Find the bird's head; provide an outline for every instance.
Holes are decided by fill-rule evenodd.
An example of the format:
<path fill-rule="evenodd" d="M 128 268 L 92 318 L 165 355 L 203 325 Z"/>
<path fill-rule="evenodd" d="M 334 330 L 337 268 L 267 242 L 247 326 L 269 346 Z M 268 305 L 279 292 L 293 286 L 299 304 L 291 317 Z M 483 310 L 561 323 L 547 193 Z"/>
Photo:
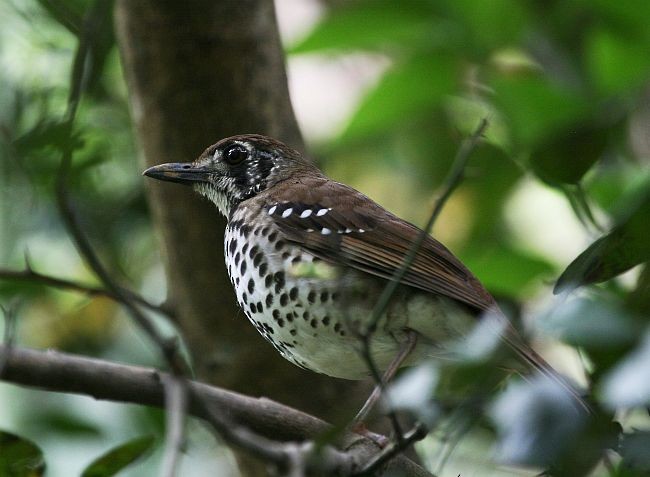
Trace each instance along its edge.
<path fill-rule="evenodd" d="M 149 168 L 142 173 L 156 179 L 192 185 L 194 189 L 212 201 L 227 218 L 234 205 L 263 192 L 277 183 L 291 178 L 297 171 L 317 170 L 295 150 L 278 141 L 264 136 L 250 134 L 235 136 L 223 139 L 209 147 L 194 162 L 182 163 L 168 163 Z"/>

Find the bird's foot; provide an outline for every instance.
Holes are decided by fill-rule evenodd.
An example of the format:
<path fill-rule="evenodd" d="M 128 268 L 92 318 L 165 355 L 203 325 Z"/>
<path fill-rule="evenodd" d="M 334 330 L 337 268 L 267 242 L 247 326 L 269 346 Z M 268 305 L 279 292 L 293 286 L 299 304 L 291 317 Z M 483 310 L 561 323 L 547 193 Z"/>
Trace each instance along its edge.
<path fill-rule="evenodd" d="M 375 433 L 367 429 L 367 428 L 363 422 L 357 422 L 351 427 L 351 431 L 364 437 L 370 440 L 382 449 L 386 447 L 390 441 L 389 438 L 381 434 Z"/>

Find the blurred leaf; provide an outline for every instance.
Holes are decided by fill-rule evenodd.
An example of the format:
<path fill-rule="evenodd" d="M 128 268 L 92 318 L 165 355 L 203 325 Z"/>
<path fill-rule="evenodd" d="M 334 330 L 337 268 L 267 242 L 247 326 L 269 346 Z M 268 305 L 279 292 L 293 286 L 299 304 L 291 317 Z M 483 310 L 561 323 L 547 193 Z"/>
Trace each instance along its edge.
<path fill-rule="evenodd" d="M 72 140 L 69 135 L 69 126 L 65 121 L 50 119 L 49 118 L 41 121 L 28 131 L 13 141 L 13 145 L 16 149 L 17 153 L 22 156 L 33 154 L 34 152 L 47 147 L 62 148 L 72 141 L 72 146 L 75 150 L 83 145 L 78 134 L 73 132 Z"/>
<path fill-rule="evenodd" d="M 504 333 L 508 325 L 506 320 L 501 314 L 488 311 L 482 315 L 480 320 L 477 321 L 470 333 L 452 346 L 455 355 L 461 360 L 465 362 L 485 362 L 494 357 L 496 352 L 503 343 Z"/>
<path fill-rule="evenodd" d="M 50 17 L 77 37 L 82 30 L 82 23 L 83 11 L 88 2 L 83 0 L 37 0 L 38 4 L 47 12 Z"/>
<path fill-rule="evenodd" d="M 471 52 L 487 52 L 493 49 L 510 44 L 519 40 L 522 31 L 528 21 L 525 4 L 516 0 L 495 0 L 485 1 L 465 0 L 447 0 L 443 2 L 452 18 L 463 26 L 471 40 Z"/>
<path fill-rule="evenodd" d="M 547 333 L 557 337 L 574 346 L 580 346 L 590 349 L 614 348 L 633 343 L 637 338 L 641 326 L 631 318 L 622 307 L 618 307 L 613 303 L 598 299 L 579 298 L 568 301 L 538 321 L 538 325 Z"/>
<path fill-rule="evenodd" d="M 495 240 L 501 246 L 508 247 L 500 244 L 499 238 L 503 237 L 502 218 L 503 209 L 515 187 L 524 174 L 524 170 L 502 149 L 489 144 L 482 144 L 472 155 L 464 185 L 472 190 L 473 199 L 472 203 L 474 220 L 471 231 L 471 248 L 482 247 L 490 254 L 496 247 Z M 531 259 L 537 260 L 536 256 Z M 485 270 L 489 275 L 490 271 Z M 498 283 L 495 289 L 499 288 Z"/>
<path fill-rule="evenodd" d="M 499 397 L 490 410 L 490 415 L 498 430 L 499 438 L 497 453 L 499 460 L 512 464 L 521 464 L 537 466 L 547 466 L 554 463 L 564 452 L 573 439 L 578 435 L 585 425 L 587 417 L 585 411 L 577 407 L 574 399 L 564 388 L 554 381 L 547 378 L 539 376 L 530 382 L 513 384 Z"/>
<path fill-rule="evenodd" d="M 580 0 L 580 2 L 588 7 L 598 19 L 600 23 L 606 23 L 615 28 L 623 35 L 628 36 L 635 35 L 647 45 L 650 41 L 650 32 L 647 27 L 648 26 L 647 19 L 650 18 L 650 3 L 645 0 L 628 0 L 622 1 L 600 0 Z"/>
<path fill-rule="evenodd" d="M 588 40 L 586 47 L 586 53 L 587 65 L 590 71 L 592 80 L 597 90 L 603 94 L 613 94 L 622 93 L 629 89 L 641 87 L 647 81 L 650 70 L 650 60 L 648 53 L 647 45 L 640 44 L 635 39 L 631 40 L 602 29 L 594 32 Z"/>
<path fill-rule="evenodd" d="M 153 435 L 160 436 L 164 436 L 166 427 L 166 411 L 163 409 L 146 406 L 139 406 L 128 409 L 128 420 L 133 423 L 134 427 L 144 429 L 148 429 Z"/>
<path fill-rule="evenodd" d="M 609 214 L 615 214 L 630 208 L 629 202 L 640 196 L 644 190 L 650 187 L 650 168 L 641 163 L 633 163 L 618 155 L 615 159 L 599 163 L 593 170 L 594 174 L 590 174 L 589 180 L 584 183 L 588 197 L 602 209 Z"/>
<path fill-rule="evenodd" d="M 500 247 L 488 246 L 484 243 L 474 243 L 459 254 L 464 263 L 477 274 L 483 284 L 493 293 L 516 297 L 520 297 L 525 294 L 527 288 L 534 282 L 539 282 L 542 277 L 551 275 L 554 270 L 552 265 L 547 261 L 539 257 L 506 246 Z"/>
<path fill-rule="evenodd" d="M 616 276 L 643 262 L 650 260 L 650 199 L 650 190 L 646 189 L 636 199 L 636 203 L 627 217 L 609 233 L 594 242 L 571 263 L 558 279 L 554 289 L 554 293 L 585 285 L 603 282 Z"/>
<path fill-rule="evenodd" d="M 484 135 L 485 141 L 487 143 L 508 151 L 510 147 L 510 141 L 508 135 L 508 130 L 500 114 L 488 103 L 475 98 L 469 98 L 458 96 L 450 96 L 445 101 L 445 108 L 447 113 L 451 120 L 451 124 L 464 136 L 471 136 L 476 129 L 476 126 L 482 119 L 487 118 L 489 123 Z"/>
<path fill-rule="evenodd" d="M 640 346 L 630 354 L 619 364 L 604 377 L 601 388 L 604 402 L 612 409 L 650 405 L 650 333 L 646 335 Z"/>
<path fill-rule="evenodd" d="M 134 462 L 141 457 L 151 449 L 156 439 L 152 436 L 144 436 L 129 441 L 119 446 L 112 449 L 92 462 L 83 472 L 81 477 L 110 477 L 115 475 L 120 471 Z"/>
<path fill-rule="evenodd" d="M 60 435 L 64 434 L 72 436 L 81 436 L 94 437 L 102 435 L 102 431 L 97 424 L 89 420 L 85 420 L 81 414 L 74 414 L 62 409 L 51 409 L 37 409 L 28 416 L 28 425 L 44 435 L 52 432 Z"/>
<path fill-rule="evenodd" d="M 509 76 L 494 76 L 490 84 L 495 90 L 495 102 L 501 110 L 513 133 L 513 139 L 518 146 L 526 149 L 536 146 L 556 134 L 570 128 L 579 121 L 584 120 L 587 116 L 590 108 L 586 100 L 574 91 L 567 90 L 539 75 Z"/>
<path fill-rule="evenodd" d="M 86 73 L 85 82 L 85 88 L 88 93 L 98 99 L 102 99 L 106 95 L 102 83 L 104 77 L 103 73 L 109 54 L 115 45 L 114 29 L 113 24 L 113 0 L 95 0 L 88 14 L 89 27 L 92 31 L 92 36 L 88 51 L 89 57 L 89 68 Z"/>
<path fill-rule="evenodd" d="M 0 298 L 5 299 L 9 299 L 12 297 L 18 296 L 27 301 L 35 299 L 41 295 L 45 295 L 51 292 L 50 290 L 41 284 L 32 282 L 7 279 L 0 279 Z"/>
<path fill-rule="evenodd" d="M 518 76 L 535 75 L 540 74 L 543 70 L 540 64 L 526 51 L 519 47 L 510 46 L 501 48 L 493 52 L 489 60 L 490 66 L 494 68 L 496 72 L 505 76 Z"/>
<path fill-rule="evenodd" d="M 404 0 L 397 2 L 386 0 L 366 0 L 349 4 L 329 11 L 328 15 L 313 29 L 307 37 L 289 49 L 290 54 L 315 52 L 325 50 L 342 50 L 379 49 L 389 46 L 402 48 L 411 45 L 447 45 L 454 34 L 452 25 L 435 18 L 431 3 L 414 0 Z"/>
<path fill-rule="evenodd" d="M 399 123 L 414 119 L 430 110 L 439 104 L 445 95 L 452 93 L 455 87 L 457 65 L 455 59 L 442 55 L 429 55 L 414 57 L 405 63 L 396 65 L 384 75 L 377 86 L 366 95 L 342 135 L 341 140 L 355 139 L 379 133 Z"/>
<path fill-rule="evenodd" d="M 639 276 L 635 289 L 628 294 L 626 302 L 627 307 L 634 312 L 638 313 L 643 316 L 650 317 L 650 265 L 646 264 L 643 268 Z"/>
<path fill-rule="evenodd" d="M 636 430 L 632 432 L 623 434 L 621 440 L 618 450 L 623 459 L 621 464 L 624 469 L 633 469 L 643 472 L 650 473 L 650 431 L 644 430 Z"/>
<path fill-rule="evenodd" d="M 103 76 L 103 71 L 109 54 L 115 44 L 114 31 L 112 20 L 113 0 L 95 0 L 91 2 L 84 0 L 37 0 L 40 5 L 50 17 L 78 38 L 82 38 L 86 29 L 90 29 L 92 33 L 89 38 L 84 38 L 88 42 L 87 51 L 89 59 L 85 73 L 84 86 L 88 93 L 99 99 L 105 95 L 101 83 Z"/>
<path fill-rule="evenodd" d="M 17 477 L 36 477 L 44 475 L 46 466 L 41 449 L 32 442 L 14 434 L 2 431 L 0 431 L 0 476 Z"/>
<path fill-rule="evenodd" d="M 601 156 L 607 144 L 607 130 L 603 128 L 590 128 L 583 125 L 576 128 L 568 128 L 556 135 L 549 141 L 545 141 L 532 151 L 529 162 L 536 175 L 549 184 L 567 183 L 572 184 L 578 183 L 583 176 L 595 163 Z"/>
<path fill-rule="evenodd" d="M 413 368 L 406 370 L 396 379 L 391 383 L 388 389 L 389 402 L 394 410 L 405 411 L 409 411 L 421 421 L 427 425 L 433 425 L 439 414 L 439 410 L 433 400 L 434 393 L 438 380 L 438 369 L 432 362 L 428 361 Z"/>

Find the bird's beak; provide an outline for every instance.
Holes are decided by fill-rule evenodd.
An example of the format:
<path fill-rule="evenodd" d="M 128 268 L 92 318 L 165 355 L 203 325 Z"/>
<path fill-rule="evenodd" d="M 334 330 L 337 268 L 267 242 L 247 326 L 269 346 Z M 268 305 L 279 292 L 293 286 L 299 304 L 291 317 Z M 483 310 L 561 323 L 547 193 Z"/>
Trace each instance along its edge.
<path fill-rule="evenodd" d="M 209 168 L 203 165 L 197 165 L 193 163 L 167 163 L 148 168 L 143 173 L 143 175 L 160 180 L 181 183 L 190 185 L 199 182 L 209 182 L 210 176 L 212 172 Z"/>

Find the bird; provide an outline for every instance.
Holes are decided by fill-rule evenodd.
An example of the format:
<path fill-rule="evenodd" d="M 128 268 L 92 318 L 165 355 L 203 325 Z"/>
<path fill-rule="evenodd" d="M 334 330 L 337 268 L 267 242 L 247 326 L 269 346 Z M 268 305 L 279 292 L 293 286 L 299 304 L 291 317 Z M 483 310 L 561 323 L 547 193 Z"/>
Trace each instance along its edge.
<path fill-rule="evenodd" d="M 491 313 L 503 316 L 495 299 L 459 259 L 440 242 L 414 225 L 390 212 L 359 191 L 329 178 L 303 154 L 277 140 L 258 134 L 244 134 L 225 138 L 210 146 L 193 162 L 160 164 L 147 169 L 142 173 L 151 178 L 189 185 L 214 204 L 227 221 L 224 237 L 224 251 L 226 266 L 239 305 L 253 326 L 285 358 L 300 367 L 337 378 L 360 380 L 370 375 L 368 361 L 359 351 L 360 337 L 369 337 L 372 361 L 388 381 L 399 367 L 415 364 L 426 358 L 453 359 L 454 348 L 448 344 L 464 339 L 485 315 Z M 563 381 L 549 364 L 530 347 L 510 323 L 506 323 L 500 337 L 527 368 Z M 404 268 L 397 287 L 384 309 L 373 315 L 378 300 L 387 285 L 404 266 L 406 257 L 419 237 L 423 237 L 410 265 Z"/>

